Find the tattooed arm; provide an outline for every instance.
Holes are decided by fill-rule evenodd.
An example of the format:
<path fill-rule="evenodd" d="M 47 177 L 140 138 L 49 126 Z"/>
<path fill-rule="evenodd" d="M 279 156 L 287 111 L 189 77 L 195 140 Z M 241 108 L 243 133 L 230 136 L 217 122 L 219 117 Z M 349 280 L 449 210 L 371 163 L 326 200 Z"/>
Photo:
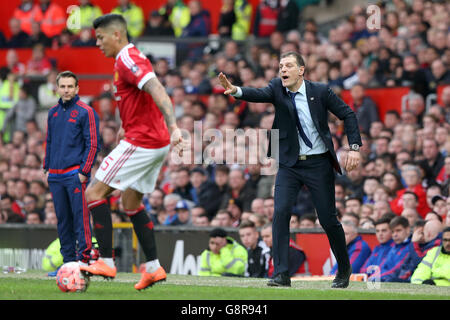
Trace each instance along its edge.
<path fill-rule="evenodd" d="M 173 146 L 175 146 L 183 142 L 181 132 L 177 125 L 172 103 L 164 88 L 160 82 L 155 76 L 145 83 L 142 89 L 144 91 L 151 95 L 156 104 L 163 115 L 171 137 L 171 142 Z"/>
<path fill-rule="evenodd" d="M 142 90 L 150 94 L 164 117 L 165 121 L 170 133 L 175 129 L 177 129 L 176 121 L 173 109 L 172 103 L 164 88 L 160 82 L 155 76 L 145 83 Z"/>

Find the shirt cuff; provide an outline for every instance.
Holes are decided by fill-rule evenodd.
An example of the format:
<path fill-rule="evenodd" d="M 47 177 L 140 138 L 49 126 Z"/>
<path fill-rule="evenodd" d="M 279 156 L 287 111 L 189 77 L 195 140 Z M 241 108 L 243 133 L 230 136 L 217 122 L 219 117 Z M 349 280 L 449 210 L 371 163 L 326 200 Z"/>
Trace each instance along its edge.
<path fill-rule="evenodd" d="M 154 72 L 150 72 L 148 73 L 143 77 L 142 78 L 139 82 L 138 85 L 137 85 L 140 90 L 142 90 L 142 88 L 148 80 L 149 80 L 154 77 L 156 77 L 156 74 Z"/>
<path fill-rule="evenodd" d="M 242 97 L 242 89 L 239 87 L 235 87 L 237 88 L 237 92 L 234 94 L 229 94 L 232 96 L 236 98 L 238 98 Z"/>

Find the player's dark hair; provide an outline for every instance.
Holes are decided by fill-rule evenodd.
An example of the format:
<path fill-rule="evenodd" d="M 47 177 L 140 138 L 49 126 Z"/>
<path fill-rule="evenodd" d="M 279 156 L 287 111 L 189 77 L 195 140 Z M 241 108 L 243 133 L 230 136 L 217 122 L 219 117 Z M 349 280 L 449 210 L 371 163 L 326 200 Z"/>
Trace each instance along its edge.
<path fill-rule="evenodd" d="M 113 24 L 117 23 L 121 24 L 124 28 L 126 31 L 127 29 L 127 25 L 126 21 L 122 15 L 116 14 L 106 14 L 97 18 L 93 21 L 93 25 L 94 29 L 101 28 L 108 27 Z"/>
<path fill-rule="evenodd" d="M 69 71 L 64 71 L 60 73 L 59 73 L 56 78 L 56 83 L 59 87 L 59 80 L 62 78 L 74 78 L 75 80 L 75 86 L 78 86 L 78 79 L 76 75 L 73 72 Z"/>

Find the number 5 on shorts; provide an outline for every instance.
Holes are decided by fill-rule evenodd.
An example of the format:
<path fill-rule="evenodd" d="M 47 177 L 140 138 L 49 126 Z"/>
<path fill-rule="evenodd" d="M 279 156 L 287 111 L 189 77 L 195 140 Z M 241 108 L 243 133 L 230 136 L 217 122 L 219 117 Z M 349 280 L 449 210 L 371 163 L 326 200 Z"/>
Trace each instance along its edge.
<path fill-rule="evenodd" d="M 101 166 L 101 170 L 105 171 L 109 166 L 111 164 L 107 161 L 111 161 L 111 162 L 115 160 L 110 156 L 108 156 L 104 161 L 104 163 L 102 167 Z"/>

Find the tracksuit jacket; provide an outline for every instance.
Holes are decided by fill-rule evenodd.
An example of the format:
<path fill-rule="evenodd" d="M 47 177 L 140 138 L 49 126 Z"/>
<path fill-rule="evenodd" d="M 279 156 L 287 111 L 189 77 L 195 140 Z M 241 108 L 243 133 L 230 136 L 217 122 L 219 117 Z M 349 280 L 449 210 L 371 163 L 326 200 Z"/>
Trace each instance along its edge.
<path fill-rule="evenodd" d="M 367 273 L 369 266 L 378 266 L 381 270 L 381 268 L 384 264 L 386 261 L 387 255 L 390 249 L 396 244 L 394 242 L 391 238 L 390 240 L 382 244 L 380 244 L 374 247 L 372 253 L 361 268 L 360 271 L 362 273 Z"/>
<path fill-rule="evenodd" d="M 347 249 L 351 266 L 352 264 L 352 273 L 359 273 L 361 268 L 370 255 L 371 254 L 371 250 L 368 244 L 363 240 L 361 236 L 357 236 L 356 238 L 347 245 Z M 331 274 L 336 274 L 338 266 L 337 262 L 331 270 Z"/>
<path fill-rule="evenodd" d="M 85 195 L 85 191 L 88 180 L 81 183 L 78 174 L 90 177 L 90 173 L 100 147 L 99 118 L 94 109 L 81 101 L 77 95 L 72 100 L 65 103 L 60 99 L 58 104 L 49 110 L 44 163 L 43 167 L 49 174 L 48 183 L 53 200 L 58 221 L 57 230 L 61 245 L 61 253 L 65 263 L 79 260 L 86 262 L 90 260 L 90 253 L 92 245 L 90 220 Z"/>
<path fill-rule="evenodd" d="M 398 282 L 410 282 L 411 276 L 419 264 L 425 256 L 429 250 L 433 248 L 441 245 L 442 232 L 436 238 L 426 243 L 422 244 L 415 242 L 411 242 L 409 246 L 409 253 L 407 258 L 404 263 L 400 268 L 398 272 Z"/>
<path fill-rule="evenodd" d="M 386 261 L 381 268 L 380 281 L 383 282 L 398 282 L 398 273 L 401 267 L 405 262 L 409 254 L 409 250 L 411 241 L 411 237 L 410 237 L 400 244 L 395 244 L 393 248 L 387 253 Z"/>

